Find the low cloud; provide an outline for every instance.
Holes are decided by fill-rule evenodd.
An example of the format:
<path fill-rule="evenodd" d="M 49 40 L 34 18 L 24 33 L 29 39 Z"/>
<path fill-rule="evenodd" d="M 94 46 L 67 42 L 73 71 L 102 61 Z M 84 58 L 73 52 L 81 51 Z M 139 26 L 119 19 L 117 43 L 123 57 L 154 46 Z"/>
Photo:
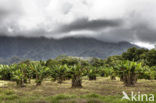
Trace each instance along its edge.
<path fill-rule="evenodd" d="M 156 4 L 156 0 L 120 0 L 116 1 L 112 0 L 10 0 L 0 0 L 0 35 L 15 36 L 40 37 L 38 36 L 53 37 L 57 37 L 62 38 L 60 37 L 75 36 L 91 36 L 98 39 L 105 41 L 122 41 L 137 42 L 139 41 L 151 43 L 153 44 L 156 43 L 156 8 L 155 10 Z"/>
<path fill-rule="evenodd" d="M 61 33 L 71 32 L 72 31 L 85 30 L 96 31 L 107 28 L 108 27 L 117 27 L 121 25 L 122 23 L 122 21 L 120 20 L 90 20 L 87 18 L 83 18 L 79 19 L 71 23 L 63 25 L 61 25 L 57 31 Z"/>

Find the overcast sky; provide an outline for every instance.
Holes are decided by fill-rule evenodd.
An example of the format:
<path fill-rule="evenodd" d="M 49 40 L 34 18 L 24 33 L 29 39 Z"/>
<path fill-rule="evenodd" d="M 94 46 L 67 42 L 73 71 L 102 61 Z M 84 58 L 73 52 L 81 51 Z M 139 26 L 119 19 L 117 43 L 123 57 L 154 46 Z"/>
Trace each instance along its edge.
<path fill-rule="evenodd" d="M 156 44 L 156 0 L 0 0 L 0 35 L 17 36 L 37 37 L 41 36 L 57 38 L 65 37 L 70 36 L 88 36 L 96 38 L 101 40 L 118 42 L 119 41 L 127 41 L 132 42 L 138 45 L 143 46 L 150 48 L 154 48 L 153 44 Z"/>

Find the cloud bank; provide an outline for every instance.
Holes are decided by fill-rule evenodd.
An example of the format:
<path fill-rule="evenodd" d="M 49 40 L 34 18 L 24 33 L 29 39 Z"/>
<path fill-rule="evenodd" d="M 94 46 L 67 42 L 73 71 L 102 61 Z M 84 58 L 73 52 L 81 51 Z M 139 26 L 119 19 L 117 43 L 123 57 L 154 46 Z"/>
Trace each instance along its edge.
<path fill-rule="evenodd" d="M 141 42 L 146 42 L 154 44 L 156 43 L 156 0 L 0 0 L 0 35 L 15 36 L 38 37 L 43 36 L 47 37 L 60 38 L 68 36 L 91 36 L 98 39 L 106 41 L 118 41 Z"/>

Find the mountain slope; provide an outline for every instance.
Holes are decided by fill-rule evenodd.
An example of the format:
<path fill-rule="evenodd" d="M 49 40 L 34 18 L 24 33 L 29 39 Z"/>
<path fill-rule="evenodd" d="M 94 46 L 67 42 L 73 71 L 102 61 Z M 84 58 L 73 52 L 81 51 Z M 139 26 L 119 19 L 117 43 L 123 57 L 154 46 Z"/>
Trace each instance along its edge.
<path fill-rule="evenodd" d="M 112 55 L 116 55 L 120 54 L 124 51 L 125 51 L 129 48 L 135 46 L 127 42 L 125 42 L 113 43 L 100 41 L 92 38 L 84 38 L 82 37 L 78 38 L 68 37 L 70 38 L 56 39 L 49 39 L 41 37 L 39 38 L 34 38 L 16 37 L 9 37 L 1 36 L 0 39 L 0 57 L 3 58 L 9 58 L 15 56 L 21 57 L 24 58 L 29 58 L 35 60 L 54 58 L 58 56 L 58 55 L 65 54 L 71 56 L 91 57 L 97 57 L 102 58 L 102 59 Z"/>

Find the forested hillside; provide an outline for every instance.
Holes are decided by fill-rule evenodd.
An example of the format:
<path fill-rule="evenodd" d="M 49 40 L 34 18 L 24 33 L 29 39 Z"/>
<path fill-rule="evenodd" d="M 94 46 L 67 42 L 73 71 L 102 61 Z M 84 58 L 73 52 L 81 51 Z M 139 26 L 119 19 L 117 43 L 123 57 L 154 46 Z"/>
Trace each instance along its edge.
<path fill-rule="evenodd" d="M 74 38 L 72 37 L 60 39 L 49 39 L 41 37 L 40 38 L 36 38 L 16 37 L 11 37 L 1 36 L 0 39 L 0 57 L 2 62 L 0 63 L 6 62 L 2 60 L 5 59 L 11 58 L 14 60 L 21 58 L 23 58 L 35 60 L 45 60 L 50 58 L 54 58 L 58 56 L 63 54 L 68 56 L 87 57 L 97 57 L 103 59 L 113 55 L 118 55 L 125 51 L 129 48 L 135 46 L 136 48 L 136 46 L 131 44 L 128 42 L 119 42 L 117 43 L 100 41 L 92 38 L 82 38 L 84 37 Z"/>

